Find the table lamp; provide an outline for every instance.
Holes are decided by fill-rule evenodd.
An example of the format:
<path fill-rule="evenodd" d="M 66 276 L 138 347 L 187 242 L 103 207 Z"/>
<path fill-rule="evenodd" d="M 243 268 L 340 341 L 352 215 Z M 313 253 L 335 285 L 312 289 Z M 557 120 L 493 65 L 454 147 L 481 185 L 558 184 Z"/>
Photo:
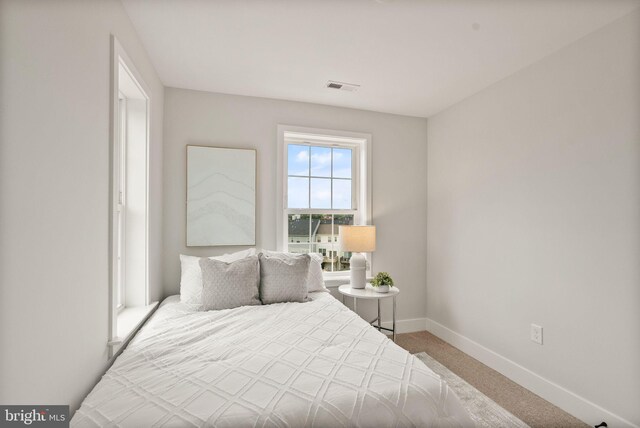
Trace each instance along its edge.
<path fill-rule="evenodd" d="M 361 289 L 365 288 L 366 282 L 366 259 L 363 253 L 376 251 L 376 230 L 375 226 L 339 226 L 340 247 L 342 251 L 353 252 L 350 261 L 350 283 L 352 288 L 357 288 Z"/>

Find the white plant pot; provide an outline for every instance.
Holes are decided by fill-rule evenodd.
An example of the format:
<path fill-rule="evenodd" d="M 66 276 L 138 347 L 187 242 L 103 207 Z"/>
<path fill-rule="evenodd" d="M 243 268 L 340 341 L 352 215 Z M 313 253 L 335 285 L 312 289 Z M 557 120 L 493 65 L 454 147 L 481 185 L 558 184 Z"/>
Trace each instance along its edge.
<path fill-rule="evenodd" d="M 380 285 L 382 286 L 374 287 L 373 287 L 375 291 L 381 293 L 385 293 L 389 292 L 390 287 L 388 286 L 390 285 Z"/>

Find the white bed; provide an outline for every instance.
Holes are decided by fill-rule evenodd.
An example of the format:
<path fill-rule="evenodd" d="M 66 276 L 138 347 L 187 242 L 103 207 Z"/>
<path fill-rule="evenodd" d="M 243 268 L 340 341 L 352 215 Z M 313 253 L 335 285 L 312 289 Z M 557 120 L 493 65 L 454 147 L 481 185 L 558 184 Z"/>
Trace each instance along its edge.
<path fill-rule="evenodd" d="M 200 312 L 180 302 L 178 296 L 169 297 L 136 336 L 84 401 L 70 423 L 74 427 L 118 426 L 123 427 L 261 427 L 265 426 L 286 427 L 399 427 L 412 426 L 462 427 L 473 426 L 473 422 L 449 387 L 419 360 L 384 336 L 326 292 L 310 293 L 311 302 L 244 307 L 227 310 Z"/>

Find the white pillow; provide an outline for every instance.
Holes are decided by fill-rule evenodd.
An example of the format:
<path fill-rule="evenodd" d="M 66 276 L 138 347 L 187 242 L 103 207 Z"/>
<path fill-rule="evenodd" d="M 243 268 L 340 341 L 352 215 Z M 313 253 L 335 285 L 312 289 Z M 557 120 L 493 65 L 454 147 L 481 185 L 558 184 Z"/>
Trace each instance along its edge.
<path fill-rule="evenodd" d="M 322 266 L 323 256 L 318 253 L 309 253 L 311 260 L 309 266 L 308 280 L 307 281 L 308 292 L 324 291 L 328 292 L 328 290 L 325 286 L 323 275 Z M 279 257 L 283 258 L 300 256 L 298 254 L 265 250 L 261 250 L 262 253 L 271 257 Z"/>
<path fill-rule="evenodd" d="M 202 301 L 202 296 L 203 280 L 202 271 L 199 262 L 201 257 L 184 255 L 180 254 L 181 268 L 180 295 L 181 303 L 201 305 Z M 228 263 L 248 257 L 256 255 L 256 251 L 253 247 L 252 248 L 234 253 L 217 256 L 208 257 L 208 258 Z"/>

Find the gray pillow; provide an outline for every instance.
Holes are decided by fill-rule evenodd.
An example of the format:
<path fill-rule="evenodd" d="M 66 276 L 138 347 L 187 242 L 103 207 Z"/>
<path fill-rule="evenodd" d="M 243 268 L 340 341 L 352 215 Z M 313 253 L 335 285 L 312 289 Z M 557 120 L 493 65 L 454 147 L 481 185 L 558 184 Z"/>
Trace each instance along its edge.
<path fill-rule="evenodd" d="M 328 292 L 324 282 L 323 272 L 322 268 L 323 256 L 318 253 L 309 253 L 310 258 L 309 273 L 307 281 L 308 292 L 324 291 Z M 261 253 L 266 256 L 282 258 L 295 257 L 301 255 L 292 253 L 271 251 L 267 250 L 261 250 Z"/>
<path fill-rule="evenodd" d="M 307 283 L 310 261 L 310 256 L 306 254 L 301 254 L 294 257 L 272 257 L 262 253 L 259 255 L 260 261 L 260 299 L 263 304 L 268 304 L 286 302 L 303 302 L 307 299 L 308 289 Z"/>
<path fill-rule="evenodd" d="M 251 256 L 231 262 L 225 262 L 213 259 L 201 258 L 199 262 L 203 274 L 202 306 L 201 311 L 212 310 L 229 309 L 242 306 L 253 305 L 260 305 L 259 294 L 259 288 L 260 272 L 258 256 Z"/>

